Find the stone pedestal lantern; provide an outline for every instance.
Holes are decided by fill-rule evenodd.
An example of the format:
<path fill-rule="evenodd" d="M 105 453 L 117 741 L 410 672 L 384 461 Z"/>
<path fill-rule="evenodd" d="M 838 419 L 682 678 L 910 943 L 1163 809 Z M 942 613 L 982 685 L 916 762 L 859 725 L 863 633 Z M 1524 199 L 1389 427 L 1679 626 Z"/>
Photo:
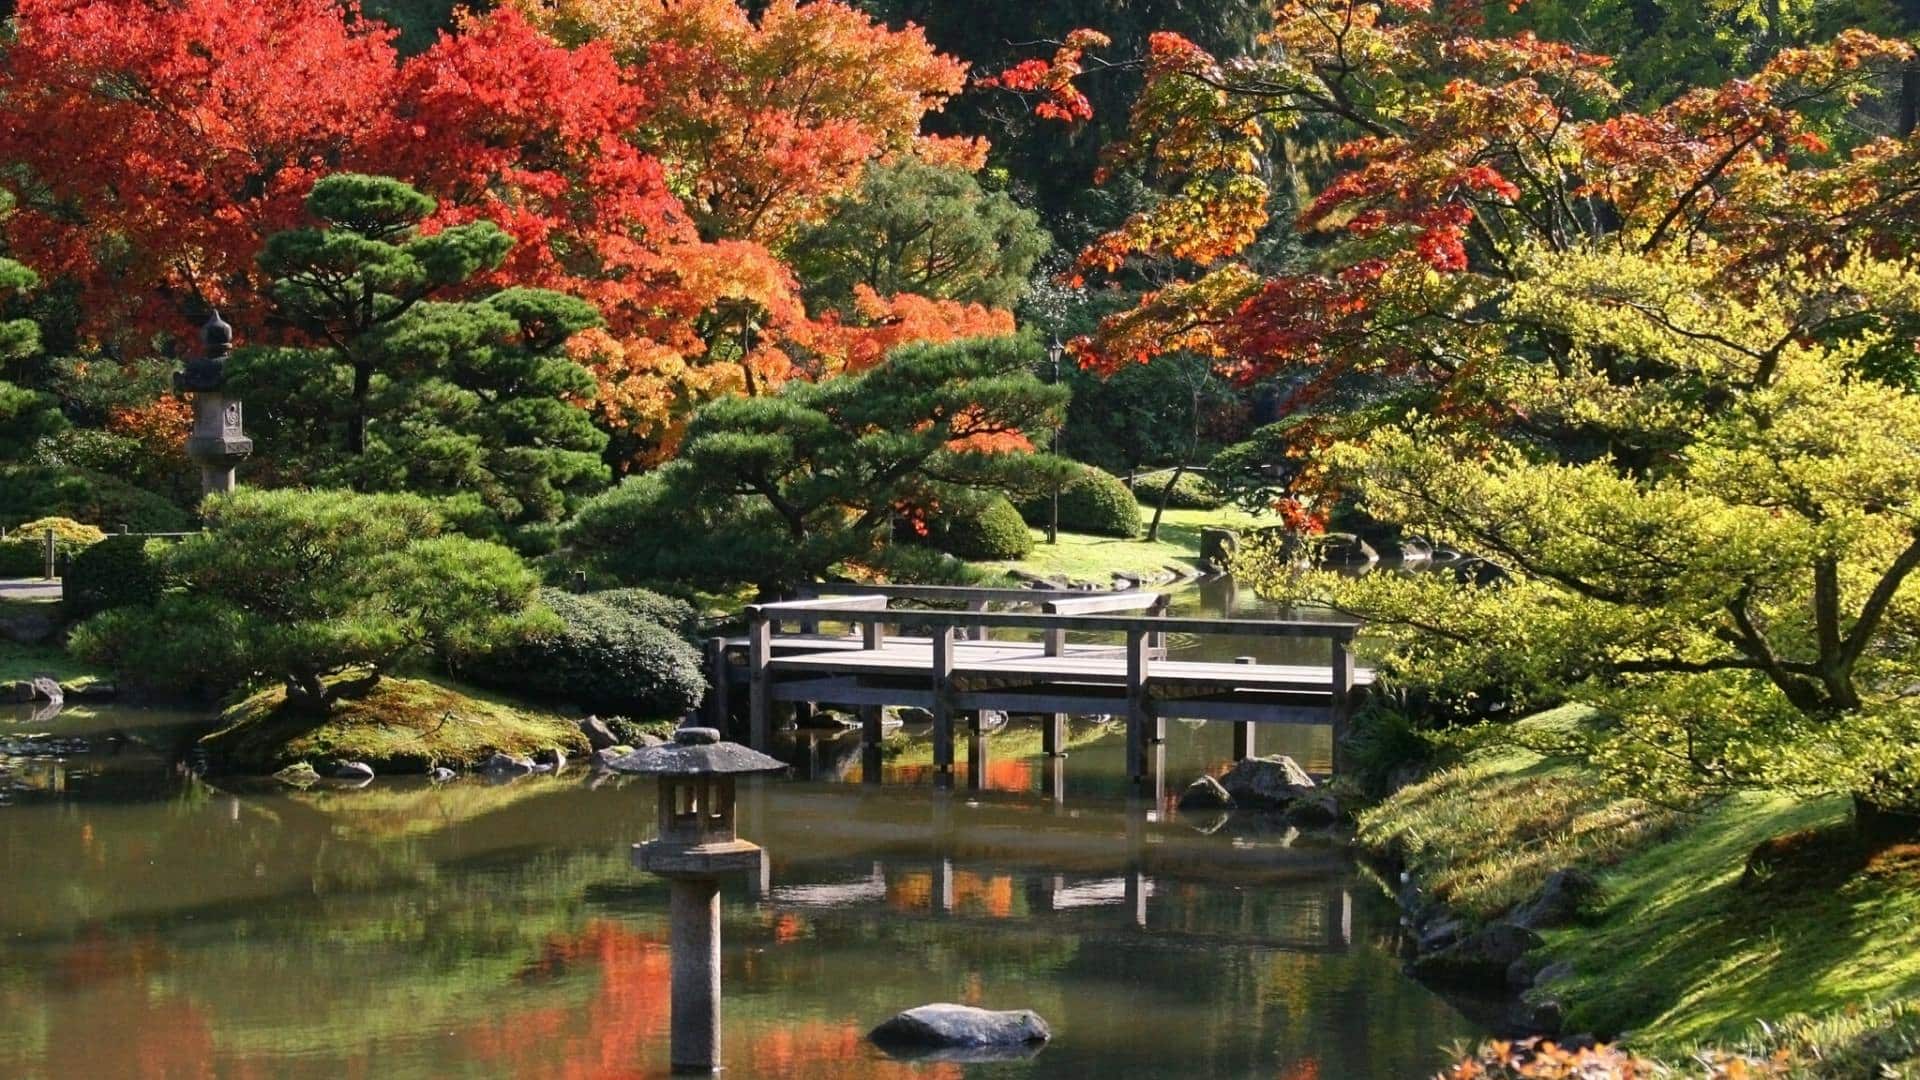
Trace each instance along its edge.
<path fill-rule="evenodd" d="M 741 745 L 723 742 L 714 728 L 682 728 L 671 744 L 639 750 L 611 763 L 617 772 L 651 775 L 658 779 L 658 840 L 633 846 L 634 866 L 670 880 L 671 1018 L 671 1063 L 675 1073 L 712 1073 L 721 1067 L 721 996 L 719 883 L 722 876 L 761 873 L 765 852 L 758 846 L 736 836 L 736 777 L 785 770 L 786 764 Z"/>
<path fill-rule="evenodd" d="M 227 396 L 224 383 L 226 361 L 231 352 L 233 330 L 215 311 L 202 329 L 204 356 L 186 364 L 184 370 L 174 373 L 175 391 L 190 394 L 194 413 L 194 427 L 185 447 L 189 457 L 200 467 L 203 495 L 230 492 L 235 488 L 235 468 L 251 454 L 254 443 L 242 433 L 242 403 Z"/>

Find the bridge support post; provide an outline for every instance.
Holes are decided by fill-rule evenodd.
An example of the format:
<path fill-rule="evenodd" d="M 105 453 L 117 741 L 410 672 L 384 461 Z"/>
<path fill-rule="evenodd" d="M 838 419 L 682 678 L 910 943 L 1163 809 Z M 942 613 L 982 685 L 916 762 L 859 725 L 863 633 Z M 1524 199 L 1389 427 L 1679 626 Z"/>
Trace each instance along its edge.
<path fill-rule="evenodd" d="M 975 710 L 968 713 L 969 726 L 968 743 L 968 786 L 970 790 L 983 790 L 986 785 L 986 773 L 989 752 L 986 733 L 983 728 L 981 711 Z"/>
<path fill-rule="evenodd" d="M 770 674 L 772 625 L 763 612 L 750 612 L 748 624 L 748 649 L 750 712 L 749 719 L 749 744 L 753 749 L 765 752 L 771 743 L 771 697 Z"/>
<path fill-rule="evenodd" d="M 954 763 L 953 714 L 951 698 L 951 675 L 953 664 L 955 643 L 954 628 L 947 626 L 932 629 L 932 670 L 931 675 L 933 699 L 931 711 L 933 716 L 934 762 L 936 771 L 951 773 Z"/>
<path fill-rule="evenodd" d="M 870 748 L 877 748 L 884 736 L 882 707 L 877 705 L 860 706 L 858 714 L 861 724 L 863 745 Z M 863 647 L 869 651 L 877 651 L 884 646 L 885 630 L 884 624 L 874 622 L 863 625 Z"/>
<path fill-rule="evenodd" d="M 1146 630 L 1134 629 L 1126 633 L 1127 754 L 1131 778 L 1139 780 L 1148 774 L 1146 750 L 1153 737 L 1149 729 L 1150 718 L 1146 693 L 1149 639 Z"/>
<path fill-rule="evenodd" d="M 714 637 L 707 640 L 705 649 L 710 689 L 707 701 L 708 725 L 724 734 L 728 729 L 730 674 L 727 653 L 727 639 L 723 637 Z"/>
<path fill-rule="evenodd" d="M 1352 704 L 1356 678 L 1354 659 L 1350 641 L 1336 638 L 1332 641 L 1331 686 L 1331 724 L 1332 732 L 1331 765 L 1334 775 L 1342 775 L 1346 770 L 1346 745 L 1349 734 Z"/>
<path fill-rule="evenodd" d="M 1043 719 L 1043 753 L 1052 759 L 1066 756 L 1067 732 L 1067 715 L 1063 713 L 1047 714 Z"/>
<path fill-rule="evenodd" d="M 1233 751 L 1232 758 L 1236 762 L 1257 756 L 1257 743 L 1255 725 L 1250 721 L 1235 721 L 1233 732 Z M 1235 663 L 1241 665 L 1254 665 L 1258 658 L 1251 656 L 1240 656 L 1235 658 Z"/>

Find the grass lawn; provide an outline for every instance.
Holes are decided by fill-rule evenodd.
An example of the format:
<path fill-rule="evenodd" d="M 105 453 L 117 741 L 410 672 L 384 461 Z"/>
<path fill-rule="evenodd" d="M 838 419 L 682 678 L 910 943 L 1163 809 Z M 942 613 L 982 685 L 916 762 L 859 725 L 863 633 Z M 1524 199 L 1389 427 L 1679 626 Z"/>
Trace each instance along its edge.
<path fill-rule="evenodd" d="M 1552 988 L 1568 1007 L 1568 1030 L 1630 1035 L 1631 1044 L 1669 1058 L 1702 1043 L 1752 1037 L 1757 1025 L 1799 1013 L 1819 1015 L 1920 995 L 1920 845 L 1866 852 L 1853 841 L 1845 798 L 1803 800 L 1779 795 L 1741 794 L 1687 815 L 1610 794 L 1583 765 L 1512 747 L 1484 750 L 1387 800 L 1361 818 L 1361 841 L 1377 850 L 1395 849 L 1434 895 L 1476 918 L 1492 918 L 1528 895 L 1555 869 L 1579 864 L 1598 873 L 1603 895 L 1588 924 L 1547 933 L 1546 952 L 1575 970 Z M 1554 726 L 1585 722 L 1577 706 L 1527 720 L 1536 744 L 1548 741 Z M 1764 844 L 1774 853 L 1759 872 L 1748 872 L 1749 857 Z"/>
<path fill-rule="evenodd" d="M 1199 571 L 1199 536 L 1204 527 L 1242 528 L 1274 523 L 1276 519 L 1259 518 L 1233 507 L 1213 510 L 1167 510 L 1163 518 L 1158 540 L 1152 542 L 1061 532 L 1058 545 L 1046 544 L 1044 528 L 1033 530 L 1035 544 L 1031 555 L 1021 560 L 981 562 L 974 564 L 990 572 L 1010 573 L 1015 570 L 1040 577 L 1063 576 L 1072 580 L 1108 584 L 1114 572 L 1146 574 L 1160 573 L 1170 566 Z M 1142 509 L 1142 523 L 1151 519 L 1151 510 Z"/>

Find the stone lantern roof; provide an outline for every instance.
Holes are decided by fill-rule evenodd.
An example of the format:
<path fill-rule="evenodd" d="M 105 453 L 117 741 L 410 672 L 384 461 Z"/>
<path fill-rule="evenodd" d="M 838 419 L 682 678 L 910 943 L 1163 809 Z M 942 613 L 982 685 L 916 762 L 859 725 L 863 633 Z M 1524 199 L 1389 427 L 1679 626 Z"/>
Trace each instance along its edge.
<path fill-rule="evenodd" d="M 722 741 L 716 729 L 695 727 L 678 729 L 673 743 L 640 749 L 609 763 L 610 768 L 621 773 L 675 777 L 721 776 L 780 772 L 788 768 L 787 763 L 739 744 Z"/>

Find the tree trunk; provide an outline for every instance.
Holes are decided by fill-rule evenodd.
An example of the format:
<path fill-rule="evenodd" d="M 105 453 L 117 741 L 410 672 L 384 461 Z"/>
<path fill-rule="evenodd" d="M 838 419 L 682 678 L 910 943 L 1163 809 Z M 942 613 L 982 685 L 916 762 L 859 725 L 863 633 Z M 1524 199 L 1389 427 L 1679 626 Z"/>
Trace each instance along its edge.
<path fill-rule="evenodd" d="M 366 445 L 367 413 L 367 399 L 369 395 L 372 370 L 370 362 L 355 362 L 354 367 L 354 381 L 352 395 L 352 413 L 347 434 L 347 449 L 350 454 L 358 456 L 364 453 Z"/>
<path fill-rule="evenodd" d="M 1164 487 L 1155 509 L 1146 538 L 1148 542 L 1157 542 L 1158 532 L 1165 511 L 1170 501 L 1174 487 L 1189 468 L 1183 460 L 1176 468 Z"/>

